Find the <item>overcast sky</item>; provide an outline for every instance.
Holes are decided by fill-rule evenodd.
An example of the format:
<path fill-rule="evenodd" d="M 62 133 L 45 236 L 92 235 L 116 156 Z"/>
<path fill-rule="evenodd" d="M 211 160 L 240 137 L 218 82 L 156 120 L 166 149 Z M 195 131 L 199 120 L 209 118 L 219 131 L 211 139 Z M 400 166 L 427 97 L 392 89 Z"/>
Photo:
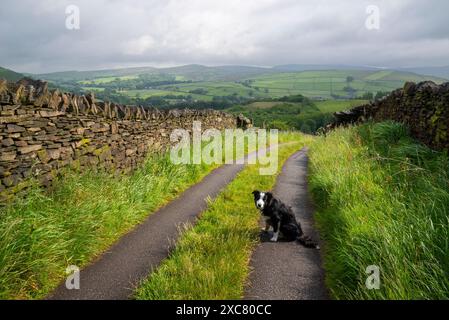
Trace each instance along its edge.
<path fill-rule="evenodd" d="M 133 66 L 168 66 L 195 63 L 210 65 L 240 64 L 266 66 L 295 63 L 306 64 L 344 64 L 394 67 L 409 66 L 449 65 L 449 0 L 388 0 L 384 1 L 342 0 L 308 0 L 117 0 L 2 0 L 0 15 L 0 66 L 8 67 L 21 72 L 43 72 L 67 70 L 81 70 Z M 66 28 L 66 7 L 73 4 L 80 8 L 80 30 L 70 30 Z M 380 11 L 380 28 L 370 30 L 365 26 L 369 15 L 365 12 L 368 5 L 377 5 Z"/>

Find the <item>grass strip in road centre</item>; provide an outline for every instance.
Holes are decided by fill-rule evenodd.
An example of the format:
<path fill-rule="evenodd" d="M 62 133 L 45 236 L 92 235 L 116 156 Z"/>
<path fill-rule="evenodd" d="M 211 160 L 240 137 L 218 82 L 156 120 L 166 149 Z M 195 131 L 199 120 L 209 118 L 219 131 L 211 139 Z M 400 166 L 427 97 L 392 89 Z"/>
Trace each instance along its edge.
<path fill-rule="evenodd" d="M 36 185 L 26 190 L 25 196 L 18 196 L 10 203 L 0 208 L 0 299 L 35 299 L 42 298 L 58 285 L 65 276 L 65 270 L 68 265 L 85 266 L 122 236 L 144 220 L 147 216 L 178 196 L 189 187 L 197 183 L 219 164 L 183 165 L 173 164 L 168 153 L 149 155 L 146 161 L 130 175 L 117 176 L 101 170 L 89 170 L 82 172 L 68 170 L 57 179 L 50 190 L 43 190 Z M 280 143 L 290 141 L 295 134 L 282 132 L 279 136 Z"/>
<path fill-rule="evenodd" d="M 141 283 L 135 294 L 135 298 L 140 299 L 237 299 L 242 298 L 244 287 L 249 271 L 249 261 L 251 253 L 258 240 L 260 214 L 255 210 L 251 192 L 256 189 L 267 190 L 272 188 L 276 180 L 277 174 L 264 176 L 259 174 L 259 164 L 247 166 L 208 207 L 194 227 L 186 228 L 170 257 L 165 260 L 160 267 Z M 286 159 L 302 147 L 308 138 L 297 134 L 291 134 L 290 139 L 280 139 L 284 141 L 296 139 L 296 143 L 280 146 L 279 153 L 278 174 Z"/>

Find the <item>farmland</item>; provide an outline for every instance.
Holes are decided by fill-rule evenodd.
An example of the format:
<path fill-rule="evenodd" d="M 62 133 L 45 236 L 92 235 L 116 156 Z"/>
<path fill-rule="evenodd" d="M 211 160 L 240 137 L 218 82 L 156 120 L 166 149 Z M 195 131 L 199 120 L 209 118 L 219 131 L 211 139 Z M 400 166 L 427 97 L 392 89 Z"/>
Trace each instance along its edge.
<path fill-rule="evenodd" d="M 283 73 L 260 76 L 249 80 L 251 87 L 266 90 L 274 97 L 287 95 L 302 94 L 308 97 L 322 98 L 345 97 L 349 95 L 360 96 L 368 92 L 391 91 L 401 86 L 407 81 L 411 81 L 418 82 L 426 80 L 432 80 L 438 83 L 443 80 L 437 78 L 421 76 L 416 74 L 392 71 L 374 71 L 340 70 L 331 70 L 327 71 L 308 71 L 292 73 Z"/>
<path fill-rule="evenodd" d="M 109 70 L 74 72 L 69 71 L 35 76 L 48 80 L 52 86 L 80 94 L 95 92 L 97 99 L 111 101 L 116 103 L 149 106 L 165 109 L 175 108 L 182 109 L 186 108 L 201 109 L 208 108 L 226 110 L 235 114 L 242 114 L 254 120 L 255 126 L 282 129 L 298 129 L 308 133 L 314 133 L 319 128 L 326 125 L 332 118 L 332 113 L 354 107 L 382 97 L 394 90 L 403 86 L 407 81 L 418 82 L 431 80 L 438 84 L 448 80 L 439 77 L 422 75 L 402 70 L 392 70 L 377 68 L 360 67 L 312 66 L 290 65 L 268 68 L 240 66 L 227 66 L 211 67 L 199 65 L 187 65 L 178 67 L 162 68 L 145 67 Z M 301 97 L 297 102 L 294 97 Z"/>
<path fill-rule="evenodd" d="M 360 98 L 371 99 L 379 92 L 383 94 L 403 86 L 406 81 L 419 82 L 429 80 L 439 83 L 445 82 L 446 79 L 430 76 L 425 76 L 410 72 L 380 69 L 369 69 L 363 68 L 357 69 L 301 70 L 277 67 L 269 68 L 234 66 L 210 67 L 198 65 L 188 65 L 179 67 L 163 68 L 159 69 L 150 67 L 78 72 L 69 72 L 35 75 L 51 82 L 55 86 L 72 90 L 81 93 L 92 91 L 99 93 L 99 98 L 108 100 L 146 105 L 165 106 L 187 102 L 194 106 L 195 102 L 202 102 L 221 101 L 220 108 L 226 108 L 239 103 L 264 100 L 270 98 L 277 98 L 299 94 L 314 100 L 343 100 Z"/>

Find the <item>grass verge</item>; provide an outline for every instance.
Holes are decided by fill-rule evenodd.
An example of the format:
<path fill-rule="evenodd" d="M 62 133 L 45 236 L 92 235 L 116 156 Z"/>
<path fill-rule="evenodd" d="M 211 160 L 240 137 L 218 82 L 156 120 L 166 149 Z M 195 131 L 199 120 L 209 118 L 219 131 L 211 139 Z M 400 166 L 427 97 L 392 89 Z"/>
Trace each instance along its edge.
<path fill-rule="evenodd" d="M 248 165 L 209 206 L 203 214 L 196 225 L 192 227 L 186 227 L 175 249 L 156 271 L 151 274 L 138 288 L 135 295 L 135 299 L 238 299 L 242 298 L 244 286 L 249 270 L 248 266 L 251 253 L 258 240 L 260 215 L 254 208 L 251 192 L 255 189 L 268 190 L 274 185 L 277 175 L 263 176 L 259 174 L 259 165 Z M 289 137 L 285 136 L 280 141 L 296 140 L 296 143 L 286 144 L 279 149 L 278 173 L 286 159 L 303 145 L 308 138 L 290 132 Z"/>
<path fill-rule="evenodd" d="M 386 122 L 336 130 L 325 137 L 318 138 L 311 146 L 309 186 L 318 208 L 316 220 L 322 237 L 326 244 L 324 251 L 327 284 L 334 298 L 341 299 L 447 299 L 449 294 L 449 162 L 447 154 L 433 151 L 411 139 L 403 125 L 391 122 Z M 380 267 L 380 289 L 368 290 L 365 284 L 368 276 L 366 270 L 371 264 Z"/>
<path fill-rule="evenodd" d="M 65 268 L 69 265 L 83 266 L 108 247 L 122 235 L 144 219 L 147 215 L 175 197 L 189 186 L 197 182 L 215 167 L 211 165 L 173 165 L 168 154 L 162 155 L 151 155 L 142 166 L 131 175 L 116 177 L 105 172 L 88 171 L 84 173 L 68 172 L 54 184 L 53 190 L 48 194 L 36 186 L 27 191 L 26 197 L 17 199 L 13 204 L 0 209 L 0 299 L 26 299 L 41 298 L 54 288 L 65 275 Z"/>
<path fill-rule="evenodd" d="M 198 182 L 218 165 L 174 165 L 167 154 L 151 154 L 143 165 L 131 175 L 118 177 L 101 171 L 88 171 L 84 173 L 69 171 L 55 182 L 51 191 L 47 192 L 35 186 L 27 190 L 26 197 L 17 197 L 14 202 L 5 207 L 0 207 L 0 299 L 39 299 L 49 293 L 65 277 L 65 269 L 69 264 L 83 267 L 136 225 L 144 220 L 149 214 L 176 197 L 190 186 Z M 281 133 L 278 138 L 280 143 L 291 141 L 296 135 L 292 133 Z"/>

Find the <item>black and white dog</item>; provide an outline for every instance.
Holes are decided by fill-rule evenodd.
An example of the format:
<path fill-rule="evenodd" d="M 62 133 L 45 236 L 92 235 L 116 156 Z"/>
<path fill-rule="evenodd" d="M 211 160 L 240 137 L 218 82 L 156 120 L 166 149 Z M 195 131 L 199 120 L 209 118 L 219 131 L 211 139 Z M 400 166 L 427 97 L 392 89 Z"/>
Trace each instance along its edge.
<path fill-rule="evenodd" d="M 280 232 L 286 241 L 292 241 L 296 240 L 306 247 L 319 249 L 318 245 L 308 237 L 304 235 L 301 226 L 296 219 L 294 214 L 291 208 L 287 206 L 281 201 L 275 198 L 271 192 L 262 192 L 255 190 L 257 191 L 253 191 L 254 199 L 256 207 L 260 210 L 265 220 L 266 225 L 263 231 L 268 232 L 271 226 L 273 229 L 274 233 L 270 241 L 277 242 Z"/>

